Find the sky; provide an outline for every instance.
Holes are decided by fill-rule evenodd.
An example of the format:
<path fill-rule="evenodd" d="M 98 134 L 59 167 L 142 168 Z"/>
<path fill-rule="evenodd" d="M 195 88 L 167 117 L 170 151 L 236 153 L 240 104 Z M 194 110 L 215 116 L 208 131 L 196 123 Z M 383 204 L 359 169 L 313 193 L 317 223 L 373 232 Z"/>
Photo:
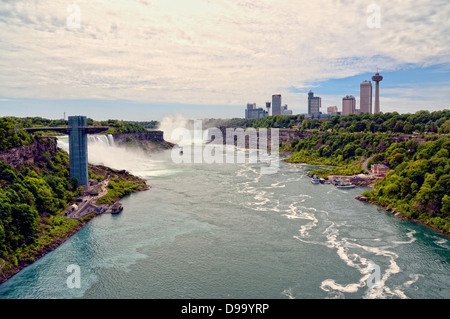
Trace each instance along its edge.
<path fill-rule="evenodd" d="M 243 118 L 247 102 L 263 107 L 273 94 L 282 94 L 282 101 L 296 114 L 307 113 L 307 92 L 311 90 L 322 99 L 322 112 L 326 113 L 326 106 L 336 105 L 341 110 L 343 96 L 355 95 L 359 108 L 359 84 L 379 70 L 384 79 L 380 84 L 381 112 L 413 113 L 423 109 L 431 111 L 450 108 L 450 2 L 446 0 L 316 0 L 312 1 L 286 0 L 54 0 L 0 0 L 0 116 L 39 116 L 56 119 L 71 115 L 84 115 L 98 120 L 117 119 L 142 121 L 159 120 L 168 115 L 181 114 L 190 118 Z"/>

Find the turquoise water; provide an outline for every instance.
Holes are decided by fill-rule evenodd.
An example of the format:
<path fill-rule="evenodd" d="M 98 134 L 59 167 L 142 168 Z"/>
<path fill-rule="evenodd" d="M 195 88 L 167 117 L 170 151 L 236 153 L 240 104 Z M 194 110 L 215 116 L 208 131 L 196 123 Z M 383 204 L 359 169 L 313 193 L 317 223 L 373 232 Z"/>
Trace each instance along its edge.
<path fill-rule="evenodd" d="M 131 154 L 112 146 L 103 146 L 102 153 L 117 152 L 107 158 L 120 158 L 120 163 L 109 163 L 106 159 L 104 164 L 126 169 L 147 179 L 152 188 L 148 191 L 134 194 L 122 200 L 124 211 L 119 215 L 104 214 L 94 219 L 65 243 L 0 286 L 0 298 L 286 298 L 450 298 L 450 247 L 448 239 L 422 226 L 397 219 L 377 207 L 354 199 L 363 189 L 340 190 L 331 185 L 313 185 L 305 175 L 314 167 L 281 162 L 278 174 L 260 175 L 260 164 L 174 164 L 170 159 L 170 151 L 152 156 L 136 154 L 126 160 Z M 81 288 L 67 288 L 67 278 L 71 275 L 66 268 L 73 264 L 80 266 Z M 370 265 L 378 266 L 377 281 L 379 287 L 369 287 L 369 280 L 374 273 Z"/>

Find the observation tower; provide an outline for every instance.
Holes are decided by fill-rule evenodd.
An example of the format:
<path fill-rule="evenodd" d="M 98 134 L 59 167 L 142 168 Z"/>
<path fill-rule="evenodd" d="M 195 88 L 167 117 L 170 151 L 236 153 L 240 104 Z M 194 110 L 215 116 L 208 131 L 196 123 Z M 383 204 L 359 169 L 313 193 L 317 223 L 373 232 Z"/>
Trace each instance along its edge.
<path fill-rule="evenodd" d="M 383 79 L 383 75 L 382 77 L 378 72 L 372 77 L 372 82 L 373 80 L 376 84 L 375 85 L 375 101 L 374 114 L 379 113 L 380 113 L 380 109 L 379 90 L 379 81 L 380 83 Z"/>

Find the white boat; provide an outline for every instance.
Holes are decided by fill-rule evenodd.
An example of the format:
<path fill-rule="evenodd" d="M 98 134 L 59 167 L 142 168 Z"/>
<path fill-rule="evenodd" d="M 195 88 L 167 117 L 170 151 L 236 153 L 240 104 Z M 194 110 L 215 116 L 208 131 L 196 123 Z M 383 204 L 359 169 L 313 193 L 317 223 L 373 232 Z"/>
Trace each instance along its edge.
<path fill-rule="evenodd" d="M 338 188 L 345 189 L 355 188 L 355 185 L 351 183 L 347 182 L 343 182 L 345 183 L 341 183 L 335 186 Z"/>
<path fill-rule="evenodd" d="M 320 182 L 320 180 L 315 174 L 312 178 L 311 183 L 315 184 L 319 184 Z"/>

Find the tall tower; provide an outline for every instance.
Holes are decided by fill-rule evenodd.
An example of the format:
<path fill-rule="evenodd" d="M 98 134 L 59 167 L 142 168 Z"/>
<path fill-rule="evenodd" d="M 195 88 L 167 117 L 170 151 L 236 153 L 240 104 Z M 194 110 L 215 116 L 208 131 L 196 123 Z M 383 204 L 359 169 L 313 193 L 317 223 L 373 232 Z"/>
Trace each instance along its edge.
<path fill-rule="evenodd" d="M 363 113 L 372 113 L 372 83 L 369 81 L 363 81 L 360 85 L 360 112 Z"/>
<path fill-rule="evenodd" d="M 271 102 L 266 102 L 266 106 L 267 116 L 271 116 L 270 115 Z"/>
<path fill-rule="evenodd" d="M 89 181 L 88 174 L 88 159 L 87 136 L 85 129 L 87 125 L 87 120 L 86 116 L 68 116 L 68 124 L 70 132 L 69 135 L 69 142 L 70 164 L 70 177 L 76 177 L 78 180 L 78 184 L 82 186 L 88 185 Z"/>
<path fill-rule="evenodd" d="M 376 84 L 375 99 L 375 106 L 374 113 L 380 113 L 380 109 L 379 92 L 379 82 L 383 80 L 383 76 L 382 76 L 377 72 L 372 78 L 372 82 L 373 80 Z"/>

